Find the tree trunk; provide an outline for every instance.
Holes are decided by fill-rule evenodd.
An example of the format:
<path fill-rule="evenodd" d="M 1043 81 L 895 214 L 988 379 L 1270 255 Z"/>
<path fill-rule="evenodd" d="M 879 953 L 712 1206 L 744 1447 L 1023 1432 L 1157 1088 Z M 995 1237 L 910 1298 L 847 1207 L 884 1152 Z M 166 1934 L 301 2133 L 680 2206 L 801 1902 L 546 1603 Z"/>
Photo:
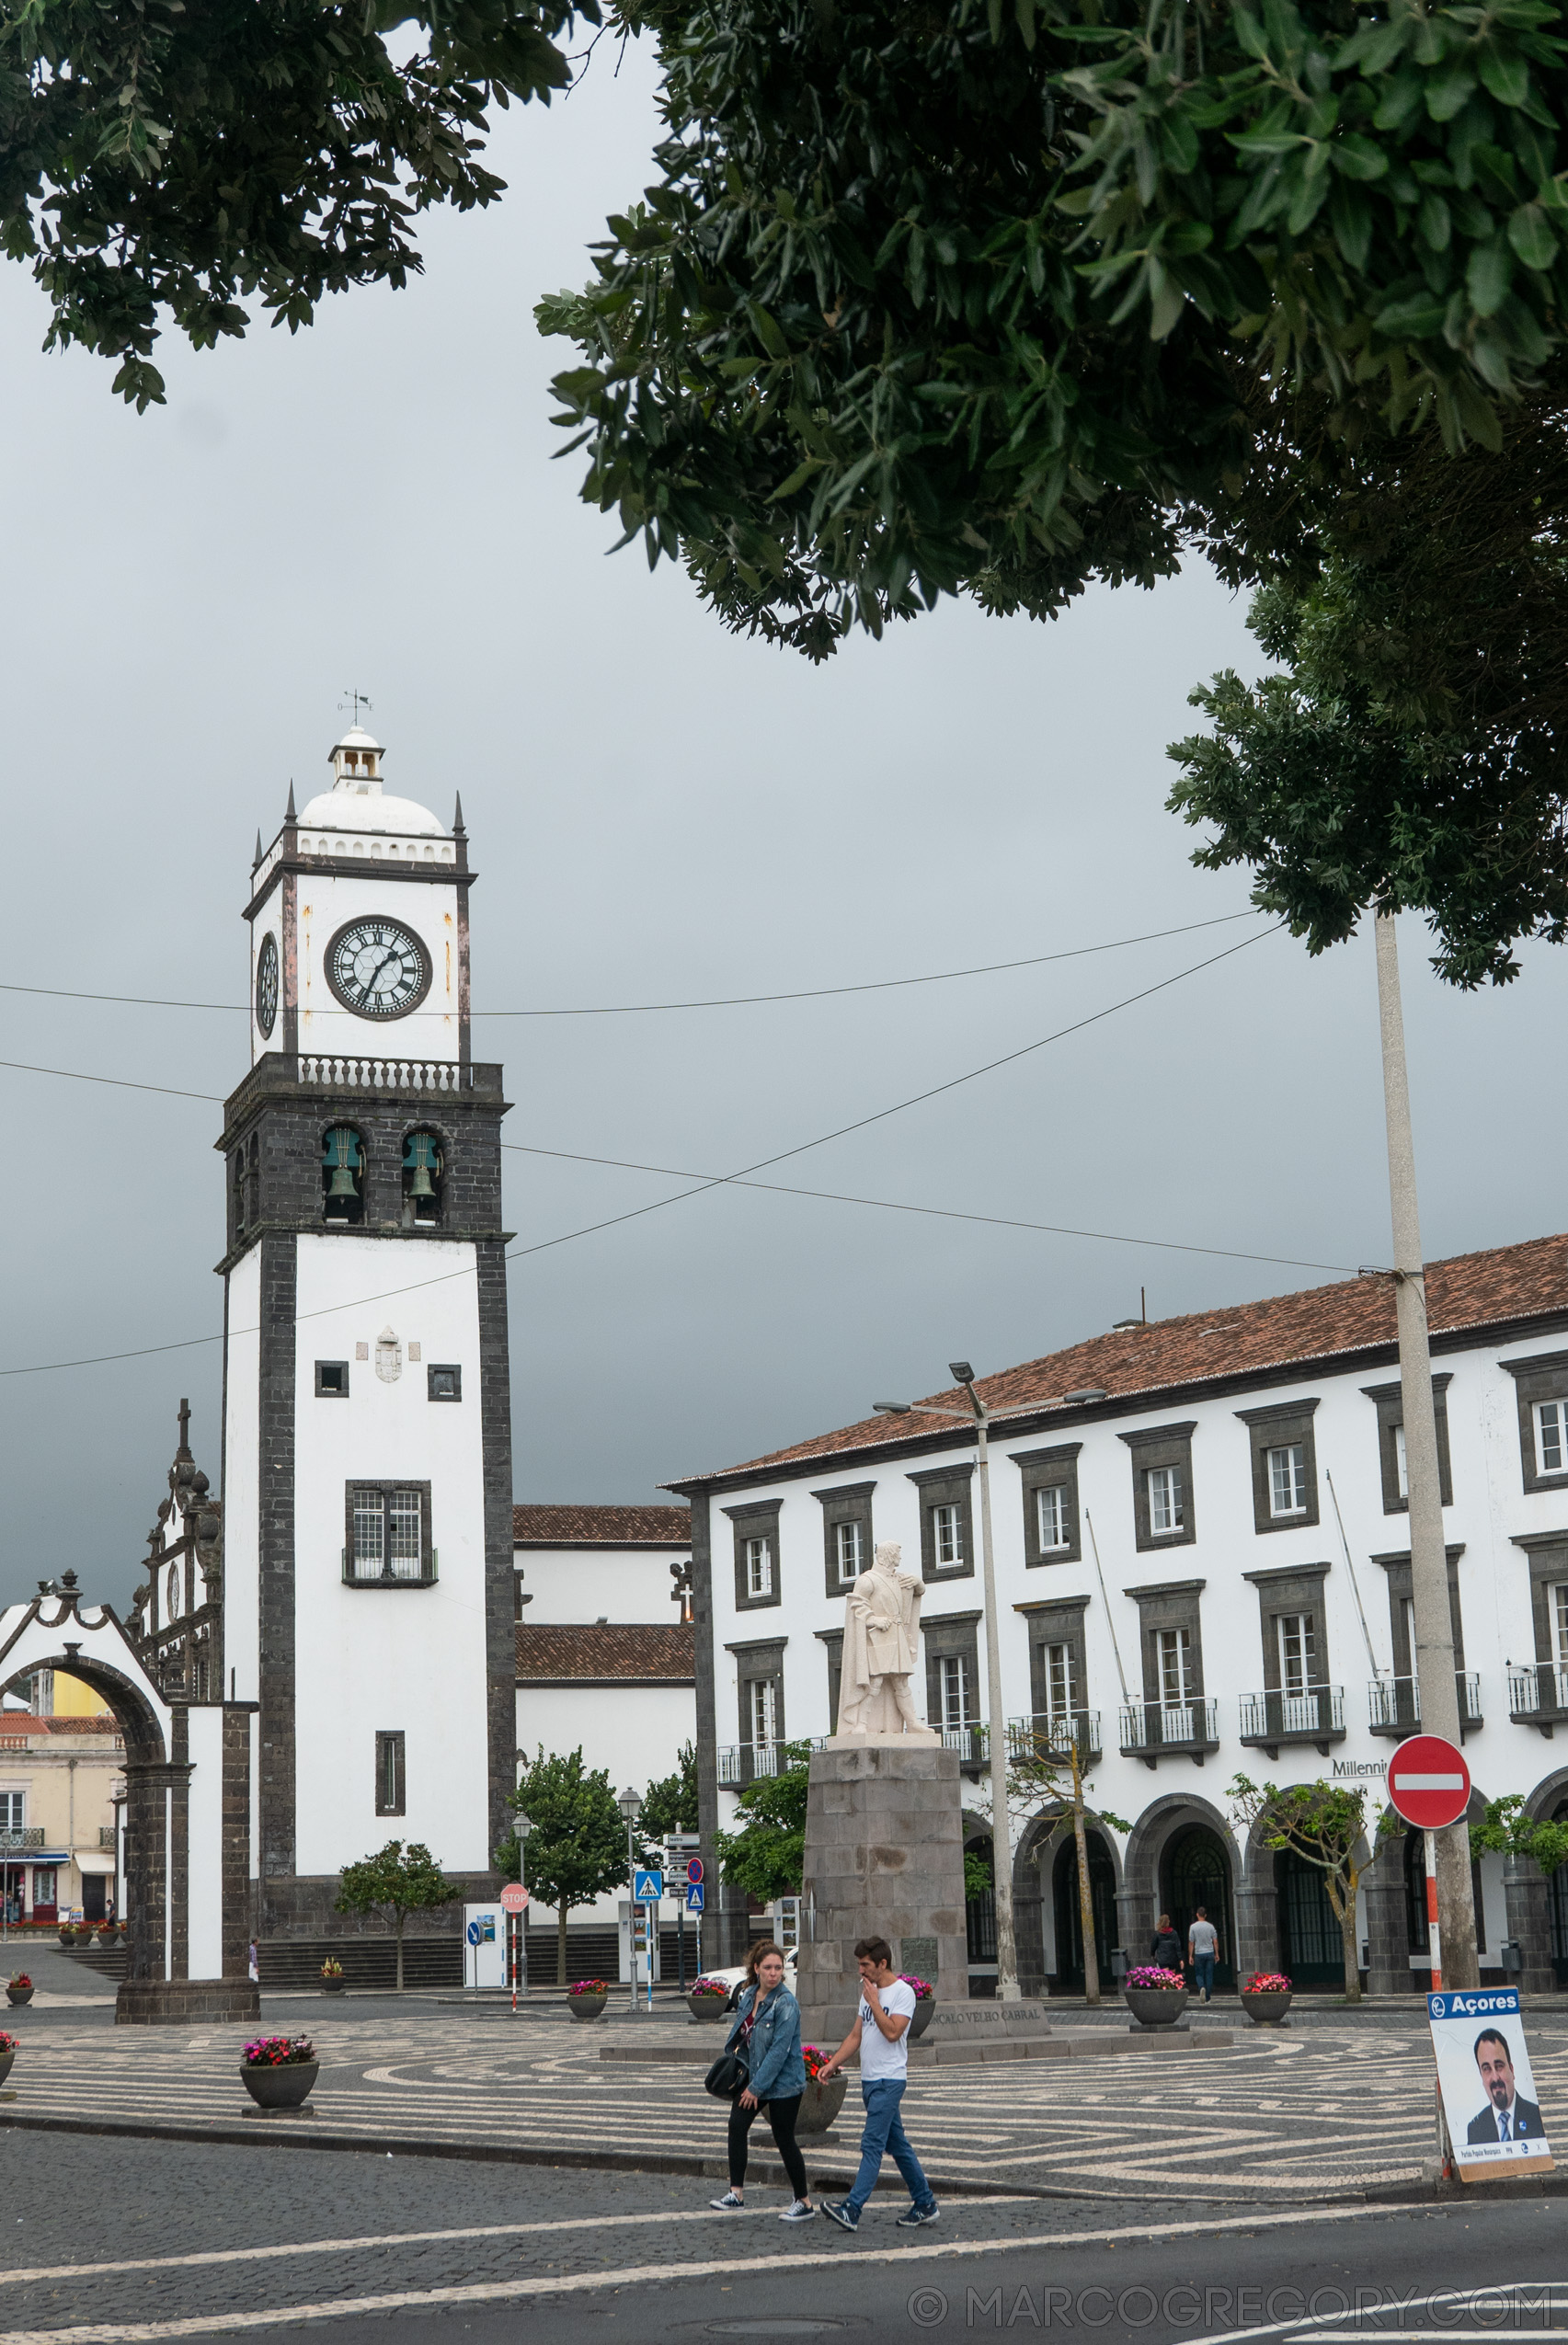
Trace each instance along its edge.
<path fill-rule="evenodd" d="M 1089 1870 L 1080 1763 L 1075 1730 L 1070 1720 L 1071 1766 L 1073 1791 L 1073 1818 L 1078 1872 L 1086 2004 L 1096 2007 L 1100 2004 L 1097 1947 Z"/>
<path fill-rule="evenodd" d="M 1345 1895 L 1341 1924 L 1346 2001 L 1357 2003 L 1363 1998 L 1359 1973 L 1359 1949 L 1356 1941 L 1358 1875 L 1352 1874 Z"/>
<path fill-rule="evenodd" d="M 567 1905 L 564 1897 L 558 1905 L 557 1948 L 557 1985 L 563 1989 L 568 1985 L 567 1974 Z"/>
<path fill-rule="evenodd" d="M 395 1990 L 400 1993 L 404 1991 L 404 1930 L 406 1916 L 400 1908 L 395 1914 Z"/>

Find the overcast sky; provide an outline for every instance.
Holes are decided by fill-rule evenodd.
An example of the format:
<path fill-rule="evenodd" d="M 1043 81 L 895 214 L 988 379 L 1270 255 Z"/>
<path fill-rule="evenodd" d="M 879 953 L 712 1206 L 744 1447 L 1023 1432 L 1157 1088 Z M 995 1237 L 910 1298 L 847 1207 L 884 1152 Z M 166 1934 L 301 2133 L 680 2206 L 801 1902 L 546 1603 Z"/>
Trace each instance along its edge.
<path fill-rule="evenodd" d="M 322 788 L 346 685 L 370 692 L 391 787 L 448 813 L 461 787 L 474 856 L 474 1001 L 478 1011 L 607 1005 L 856 984 L 1092 946 L 1244 910 L 1246 880 L 1195 873 L 1187 831 L 1162 810 L 1190 685 L 1221 665 L 1254 666 L 1242 608 L 1202 569 L 1156 593 L 1096 593 L 1054 626 L 995 622 L 957 605 L 818 669 L 720 632 L 680 573 L 606 552 L 617 532 L 577 500 L 579 458 L 555 463 L 546 380 L 571 354 L 536 337 L 534 300 L 584 277 L 583 246 L 648 177 L 651 75 L 635 51 L 616 80 L 603 51 L 570 103 L 503 116 L 493 151 L 511 192 L 490 214 L 432 222 L 414 289 L 339 296 L 297 337 L 272 331 L 200 357 L 167 340 L 168 408 L 139 418 L 111 398 L 102 361 L 40 355 L 46 311 L 23 270 L 0 263 L 0 349 L 10 417 L 4 482 L 5 918 L 0 981 L 240 1004 L 246 994 L 245 904 L 255 830 L 272 836 L 289 788 Z M 1078 1339 L 1139 1308 L 1158 1317 L 1306 1285 L 1390 1253 L 1370 942 L 1316 962 L 1276 934 L 1070 1038 L 761 1176 L 818 1190 L 1322 1263 L 1322 1273 L 727 1188 L 514 1261 L 510 1275 L 516 1494 L 532 1500 L 647 1501 L 664 1479 L 740 1460 L 943 1383 L 955 1356 L 992 1371 Z M 815 1001 L 640 1016 L 484 1019 L 475 1055 L 506 1062 L 511 1144 L 719 1174 L 812 1139 L 1084 1018 L 1247 938 L 1256 920 L 1010 973 Z M 223 1205 L 215 1104 L 2 1070 L 5 1369 L 209 1336 L 219 1327 Z M 197 1457 L 217 1477 L 220 1354 L 213 1342 L 118 1364 L 0 1378 L 1 1602 L 68 1566 L 118 1603 L 134 1584 L 188 1393 Z M 1534 949 L 1511 992 L 1467 1000 L 1438 989 L 1409 921 L 1403 962 L 1427 1253 L 1512 1241 L 1561 1228 L 1562 956 Z M 246 1071 L 244 1015 L 0 996 L 4 1058 L 223 1097 Z M 507 1222 L 526 1248 L 674 1194 L 676 1178 L 511 1153 Z"/>

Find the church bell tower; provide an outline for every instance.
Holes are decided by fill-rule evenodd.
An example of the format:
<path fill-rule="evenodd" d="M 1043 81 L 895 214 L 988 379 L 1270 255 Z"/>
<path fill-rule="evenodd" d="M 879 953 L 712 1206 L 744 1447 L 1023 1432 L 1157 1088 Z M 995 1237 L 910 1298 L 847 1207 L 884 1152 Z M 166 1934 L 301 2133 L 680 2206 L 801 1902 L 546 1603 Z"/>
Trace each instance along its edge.
<path fill-rule="evenodd" d="M 393 1838 L 426 1843 L 447 1873 L 486 1893 L 516 1774 L 509 1368 L 500 1167 L 501 1068 L 473 1062 L 469 1028 L 469 892 L 474 882 L 459 799 L 452 826 L 383 787 L 384 748 L 356 722 L 331 751 L 332 784 L 257 847 L 250 888 L 251 1067 L 224 1106 L 228 1221 L 225 1255 L 224 1503 L 229 1698 L 253 1701 L 255 1927 L 261 1939 L 333 1934 L 338 1872 Z"/>

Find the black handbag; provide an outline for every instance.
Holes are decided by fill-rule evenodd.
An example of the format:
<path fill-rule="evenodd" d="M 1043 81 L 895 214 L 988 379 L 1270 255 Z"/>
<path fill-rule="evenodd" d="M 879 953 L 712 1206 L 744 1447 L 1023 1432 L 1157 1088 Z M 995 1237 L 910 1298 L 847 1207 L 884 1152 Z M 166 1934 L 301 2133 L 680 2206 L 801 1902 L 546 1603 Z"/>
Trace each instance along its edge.
<path fill-rule="evenodd" d="M 750 2086 L 750 2063 L 745 2048 L 738 2045 L 721 2053 L 712 2065 L 704 2080 L 704 2089 L 714 2097 L 734 2100 Z"/>

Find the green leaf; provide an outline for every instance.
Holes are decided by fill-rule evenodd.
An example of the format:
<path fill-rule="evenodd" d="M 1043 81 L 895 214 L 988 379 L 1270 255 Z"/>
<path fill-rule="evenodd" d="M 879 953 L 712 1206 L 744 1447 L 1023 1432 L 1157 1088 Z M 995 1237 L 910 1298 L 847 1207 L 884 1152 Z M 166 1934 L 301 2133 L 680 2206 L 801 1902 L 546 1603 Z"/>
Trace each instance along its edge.
<path fill-rule="evenodd" d="M 1471 255 L 1466 272 L 1466 284 L 1474 311 L 1482 317 L 1492 316 L 1498 309 L 1508 293 L 1512 274 L 1512 264 L 1506 243 L 1499 236 L 1475 248 Z"/>
<path fill-rule="evenodd" d="M 1374 322 L 1379 333 L 1391 341 L 1413 342 L 1434 338 L 1442 331 L 1447 303 L 1425 295 L 1414 295 L 1391 304 L 1378 314 Z"/>
<path fill-rule="evenodd" d="M 1559 246 L 1540 204 L 1529 203 L 1518 207 L 1510 217 L 1506 230 L 1508 241 L 1515 252 L 1527 268 L 1536 270 L 1547 270 L 1558 256 Z"/>
<path fill-rule="evenodd" d="M 1389 170 L 1389 159 L 1382 148 L 1372 140 L 1359 133 L 1351 133 L 1332 142 L 1331 152 L 1334 166 L 1346 177 L 1362 181 L 1370 181 L 1383 177 Z"/>
<path fill-rule="evenodd" d="M 1331 192 L 1329 207 L 1331 222 L 1341 254 L 1349 267 L 1357 273 L 1365 268 L 1371 239 L 1373 222 L 1370 204 L 1358 189 L 1339 180 Z"/>
<path fill-rule="evenodd" d="M 1529 93 L 1529 71 L 1526 60 L 1514 51 L 1502 50 L 1494 40 L 1482 44 L 1476 56 L 1477 68 L 1482 85 L 1499 103 L 1509 108 L 1524 106 Z"/>
<path fill-rule="evenodd" d="M 1428 78 L 1426 88 L 1426 108 L 1432 120 L 1440 122 L 1450 120 L 1461 111 L 1476 86 L 1475 76 L 1462 64 L 1456 62 L 1440 68 Z"/>
<path fill-rule="evenodd" d="M 1432 251 L 1440 253 L 1448 249 L 1451 236 L 1451 222 L 1448 206 L 1440 195 L 1434 192 L 1427 194 L 1422 201 L 1417 217 L 1419 233 L 1423 240 Z"/>

